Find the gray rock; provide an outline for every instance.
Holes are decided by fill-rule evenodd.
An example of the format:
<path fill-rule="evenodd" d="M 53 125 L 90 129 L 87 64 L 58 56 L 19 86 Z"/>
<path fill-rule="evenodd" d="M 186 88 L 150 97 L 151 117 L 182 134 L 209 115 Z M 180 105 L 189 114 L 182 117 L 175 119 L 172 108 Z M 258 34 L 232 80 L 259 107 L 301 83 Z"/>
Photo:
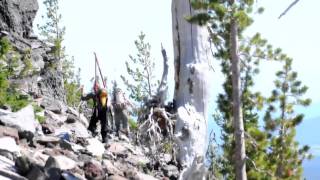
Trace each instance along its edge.
<path fill-rule="evenodd" d="M 57 71 L 46 69 L 44 70 L 42 70 L 41 75 L 42 79 L 38 82 L 40 93 L 43 96 L 47 98 L 51 98 L 51 99 L 66 103 L 66 95 L 64 89 L 64 84 L 63 77 L 62 73 Z M 63 109 L 56 108 L 60 106 L 58 106 L 54 108 L 58 111 L 64 112 L 67 110 L 66 107 L 63 107 Z M 46 61 L 51 61 L 48 59 L 43 59 Z M 49 106 L 44 104 L 44 105 L 49 107 Z"/>
<path fill-rule="evenodd" d="M 10 0 L 2 0 L 0 4 L 0 24 L 1 30 L 5 30 L 11 32 L 17 33 L 20 36 L 27 37 L 31 35 L 32 33 L 32 24 L 37 12 L 38 8 L 38 4 L 37 0 L 26 0 L 22 1 Z"/>
<path fill-rule="evenodd" d="M 63 150 L 64 149 L 71 151 L 74 151 L 72 146 L 71 142 L 67 141 L 63 139 L 61 139 L 60 142 L 60 146 Z"/>
<path fill-rule="evenodd" d="M 26 177 L 28 178 L 26 179 L 33 180 L 46 180 L 47 178 L 46 174 L 37 166 L 33 166 L 31 170 Z"/>
<path fill-rule="evenodd" d="M 16 167 L 18 172 L 20 173 L 18 174 L 24 175 L 24 176 L 28 174 L 28 173 L 31 169 L 31 164 L 30 160 L 26 157 L 25 156 L 21 156 L 17 158 L 15 162 L 15 167 Z"/>
<path fill-rule="evenodd" d="M 11 113 L 12 113 L 12 112 L 8 110 L 0 109 L 0 116 L 7 115 Z"/>
<path fill-rule="evenodd" d="M 56 136 L 62 133 L 66 133 L 71 134 L 77 137 L 87 138 L 90 137 L 88 131 L 84 125 L 79 122 L 74 122 L 76 123 L 68 124 L 64 124 L 59 128 L 55 130 L 55 134 Z"/>
<path fill-rule="evenodd" d="M 10 159 L 6 158 L 8 157 L 2 156 L 0 154 L 0 169 L 14 172 L 16 171 L 14 162 Z"/>
<path fill-rule="evenodd" d="M 77 117 L 77 120 L 81 122 L 85 127 L 88 127 L 89 126 L 89 122 L 88 119 L 83 115 L 85 114 L 80 113 L 74 109 L 70 107 L 69 106 L 67 111 L 68 113 L 73 115 Z"/>
<path fill-rule="evenodd" d="M 115 175 L 108 177 L 107 180 L 129 180 L 126 178 L 118 175 Z"/>
<path fill-rule="evenodd" d="M 55 168 L 62 170 L 68 170 L 72 169 L 76 167 L 76 162 L 69 158 L 65 156 L 61 155 L 57 156 L 53 156 L 55 157 L 50 156 L 47 161 L 45 165 L 45 167 L 46 169 Z"/>
<path fill-rule="evenodd" d="M 104 146 L 98 139 L 94 138 L 89 138 L 91 139 L 87 139 L 87 140 L 89 144 L 90 145 L 86 146 L 87 151 L 91 153 L 93 156 L 102 157 L 103 154 L 105 150 Z"/>
<path fill-rule="evenodd" d="M 85 176 L 87 179 L 94 180 L 104 180 L 105 178 L 105 173 L 100 164 L 92 162 L 91 160 L 90 162 L 86 162 L 84 165 L 83 169 L 84 169 Z"/>
<path fill-rule="evenodd" d="M 171 178 L 176 178 L 177 180 L 180 174 L 178 169 L 179 168 L 173 165 L 167 165 L 162 168 L 164 175 Z"/>
<path fill-rule="evenodd" d="M 140 156 L 132 154 L 129 154 L 127 158 L 126 157 L 126 162 L 127 162 L 135 166 L 144 165 L 150 162 L 149 159 L 148 160 L 145 156 L 141 156 L 140 154 Z"/>
<path fill-rule="evenodd" d="M 58 145 L 60 141 L 60 138 L 52 136 L 38 136 L 40 137 L 36 137 L 35 140 L 38 143 L 42 145 L 49 146 L 49 145 L 52 146 Z"/>
<path fill-rule="evenodd" d="M 3 126 L 0 126 L 0 137 L 8 136 L 14 138 L 17 144 L 19 142 L 19 138 L 18 131 L 17 129 Z"/>
<path fill-rule="evenodd" d="M 64 114 L 66 112 L 67 108 L 62 101 L 56 100 L 52 98 L 45 97 L 42 101 L 40 105 L 45 109 L 49 111 L 51 111 L 57 114 Z"/>
<path fill-rule="evenodd" d="M 46 123 L 42 123 L 41 126 L 42 126 L 42 130 L 44 134 L 51 134 L 55 132 L 55 127 L 53 125 Z"/>
<path fill-rule="evenodd" d="M 67 141 L 63 139 L 61 140 L 60 141 L 60 146 L 63 150 L 64 149 L 71 151 L 76 152 L 76 153 L 81 151 L 84 150 L 85 150 L 85 148 L 77 144 Z"/>
<path fill-rule="evenodd" d="M 28 180 L 25 177 L 21 176 L 18 174 L 11 171 L 6 170 L 2 169 L 0 169 L 0 179 L 3 180 Z"/>
<path fill-rule="evenodd" d="M 150 175 L 145 174 L 140 172 L 138 172 L 136 178 L 137 176 L 137 180 L 158 180 L 158 179 Z"/>
<path fill-rule="evenodd" d="M 3 150 L 11 152 L 11 153 L 20 154 L 20 147 L 17 145 L 15 140 L 11 137 L 1 137 L 0 140 L 0 150 Z"/>
<path fill-rule="evenodd" d="M 35 133 L 38 127 L 40 127 L 40 125 L 36 120 L 34 114 L 34 110 L 32 106 L 33 105 L 28 105 L 28 106 L 24 108 L 17 112 L 8 114 L 9 115 L 0 116 L 0 121 L 7 126 L 14 127 L 12 128 L 16 128 L 20 131 L 28 131 L 32 133 Z"/>
<path fill-rule="evenodd" d="M 61 178 L 61 170 L 57 168 L 47 168 L 49 169 L 45 169 L 45 173 L 47 177 L 47 179 L 52 180 L 60 180 Z"/>
<path fill-rule="evenodd" d="M 122 176 L 124 175 L 118 168 L 114 166 L 112 162 L 108 160 L 103 160 L 102 164 L 105 168 L 109 176 L 112 175 L 118 175 Z"/>
<path fill-rule="evenodd" d="M 48 121 L 46 122 L 52 126 L 54 125 L 58 126 L 58 124 L 62 124 L 66 121 L 67 117 L 66 115 L 58 114 L 55 113 L 51 111 L 47 110 L 46 109 L 45 114 L 48 118 L 50 120 L 46 120 Z"/>
<path fill-rule="evenodd" d="M 32 164 L 33 164 L 37 165 L 41 167 L 45 166 L 45 164 L 47 160 L 49 157 L 49 156 L 45 154 L 44 155 L 42 150 L 37 150 L 33 151 L 29 149 L 27 150 L 22 150 L 22 154 L 27 157 L 28 157 L 28 158 Z"/>
<path fill-rule="evenodd" d="M 128 149 L 121 143 L 115 142 L 113 143 L 111 143 L 107 150 L 110 152 L 111 152 L 116 155 L 122 155 L 127 154 Z"/>
<path fill-rule="evenodd" d="M 78 117 L 77 116 L 72 114 L 68 114 L 67 119 L 65 122 L 68 123 L 75 123 L 78 119 Z"/>

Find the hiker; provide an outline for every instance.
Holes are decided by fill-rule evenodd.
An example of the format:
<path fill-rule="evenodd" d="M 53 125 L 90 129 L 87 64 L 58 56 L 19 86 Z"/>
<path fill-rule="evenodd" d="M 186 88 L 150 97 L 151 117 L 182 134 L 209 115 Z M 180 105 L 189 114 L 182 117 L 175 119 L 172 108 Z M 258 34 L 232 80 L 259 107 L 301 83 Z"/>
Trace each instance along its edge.
<path fill-rule="evenodd" d="M 91 131 L 92 135 L 95 136 L 97 135 L 96 129 L 98 120 L 100 120 L 101 126 L 101 131 L 102 141 L 103 143 L 107 143 L 107 136 L 108 126 L 107 113 L 113 114 L 110 113 L 110 109 L 108 105 L 108 94 L 106 89 L 104 88 L 100 88 L 99 84 L 96 81 L 93 88 L 93 92 L 90 93 L 84 96 L 81 96 L 81 100 L 83 100 L 88 101 L 86 100 L 92 99 L 94 103 L 93 112 L 90 121 L 89 125 L 88 130 Z"/>
<path fill-rule="evenodd" d="M 113 93 L 112 105 L 114 114 L 114 119 L 116 127 L 116 136 L 120 136 L 119 135 L 120 130 L 122 132 L 129 137 L 128 117 L 128 109 L 127 111 L 128 105 L 130 105 L 132 106 L 130 102 L 125 98 L 124 94 L 120 88 L 114 88 Z M 122 125 L 122 129 L 121 127 Z"/>

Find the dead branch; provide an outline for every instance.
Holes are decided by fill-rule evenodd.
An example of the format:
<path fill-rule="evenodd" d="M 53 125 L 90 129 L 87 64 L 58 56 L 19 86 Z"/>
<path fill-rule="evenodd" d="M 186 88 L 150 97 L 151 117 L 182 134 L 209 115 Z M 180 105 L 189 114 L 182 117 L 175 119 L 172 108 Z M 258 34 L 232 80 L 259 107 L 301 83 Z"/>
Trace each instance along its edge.
<path fill-rule="evenodd" d="M 159 98 L 160 102 L 160 106 L 164 105 L 164 102 L 166 98 L 167 94 L 168 87 L 167 84 L 168 68 L 169 68 L 167 55 L 165 50 L 161 44 L 161 46 L 162 50 L 161 50 L 163 58 L 163 72 L 161 81 L 158 88 L 157 97 Z"/>
<path fill-rule="evenodd" d="M 247 156 L 246 155 L 246 160 L 250 160 L 248 161 L 252 164 L 254 168 L 257 172 L 264 173 L 271 177 L 273 177 L 275 176 L 271 173 L 269 171 L 257 168 L 257 167 L 254 161 L 252 160 Z"/>
<path fill-rule="evenodd" d="M 286 11 L 282 12 L 278 18 L 279 19 L 283 16 L 295 5 L 300 1 L 298 0 L 296 0 L 290 4 L 285 10 Z"/>

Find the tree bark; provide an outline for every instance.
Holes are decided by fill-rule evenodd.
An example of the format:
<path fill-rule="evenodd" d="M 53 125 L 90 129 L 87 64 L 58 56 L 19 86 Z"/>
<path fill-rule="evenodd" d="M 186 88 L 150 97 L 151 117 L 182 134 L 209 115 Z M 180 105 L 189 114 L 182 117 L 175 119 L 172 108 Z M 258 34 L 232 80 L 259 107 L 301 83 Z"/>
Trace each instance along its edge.
<path fill-rule="evenodd" d="M 232 87 L 233 109 L 233 118 L 235 142 L 236 145 L 235 150 L 235 164 L 236 176 L 236 180 L 247 180 L 246 169 L 246 162 L 245 164 L 246 158 L 245 150 L 244 127 L 242 114 L 242 110 L 240 86 L 240 61 L 238 53 L 238 25 L 236 19 L 233 18 L 231 21 L 231 29 L 230 33 L 231 33 L 230 39 L 231 45 L 231 59 L 232 63 L 231 67 L 232 71 Z"/>
<path fill-rule="evenodd" d="M 208 104 L 210 97 L 210 78 L 211 74 L 209 64 L 210 58 L 210 47 L 209 34 L 206 27 L 202 27 L 196 24 L 192 24 L 186 21 L 185 17 L 195 15 L 196 12 L 192 8 L 189 0 L 172 0 L 172 21 L 174 48 L 175 74 L 175 89 L 174 98 L 176 102 L 178 117 L 175 132 L 175 139 L 179 147 L 178 151 L 177 158 L 180 163 L 185 169 L 180 178 L 185 179 L 193 179 L 191 178 L 204 179 L 203 172 L 198 169 L 203 169 L 204 165 L 203 162 L 207 144 L 207 124 Z"/>

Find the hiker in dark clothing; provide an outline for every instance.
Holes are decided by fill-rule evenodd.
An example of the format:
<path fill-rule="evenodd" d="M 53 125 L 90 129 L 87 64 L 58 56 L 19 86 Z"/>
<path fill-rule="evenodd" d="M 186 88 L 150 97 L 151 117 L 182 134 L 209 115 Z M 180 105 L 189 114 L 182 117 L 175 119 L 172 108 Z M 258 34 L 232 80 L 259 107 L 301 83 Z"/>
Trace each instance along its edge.
<path fill-rule="evenodd" d="M 81 97 L 81 100 L 87 100 L 92 99 L 94 103 L 93 113 L 89 124 L 88 130 L 92 132 L 93 136 L 97 135 L 96 131 L 97 125 L 98 120 L 100 120 L 101 126 L 101 130 L 102 142 L 105 143 L 107 142 L 107 136 L 108 126 L 107 113 L 110 113 L 112 116 L 110 109 L 107 104 L 108 100 L 108 96 L 107 91 L 106 89 L 102 89 L 96 84 L 94 87 L 94 92 L 92 92 L 86 95 Z"/>

